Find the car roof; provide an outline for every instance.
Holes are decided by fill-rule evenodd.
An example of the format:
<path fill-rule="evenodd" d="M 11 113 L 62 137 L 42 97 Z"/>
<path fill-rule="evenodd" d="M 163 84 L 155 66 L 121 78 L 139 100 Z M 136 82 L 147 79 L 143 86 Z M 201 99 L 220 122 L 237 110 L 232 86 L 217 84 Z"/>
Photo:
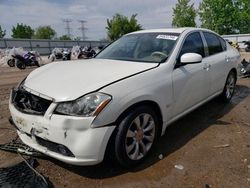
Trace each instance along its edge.
<path fill-rule="evenodd" d="M 175 33 L 179 34 L 185 31 L 200 31 L 198 30 L 210 31 L 211 33 L 211 30 L 206 29 L 202 28 L 188 27 L 183 27 L 179 28 L 168 28 L 156 29 L 152 29 L 142 30 L 130 33 L 129 34 L 145 33 L 166 33 L 164 32 L 169 33 Z"/>

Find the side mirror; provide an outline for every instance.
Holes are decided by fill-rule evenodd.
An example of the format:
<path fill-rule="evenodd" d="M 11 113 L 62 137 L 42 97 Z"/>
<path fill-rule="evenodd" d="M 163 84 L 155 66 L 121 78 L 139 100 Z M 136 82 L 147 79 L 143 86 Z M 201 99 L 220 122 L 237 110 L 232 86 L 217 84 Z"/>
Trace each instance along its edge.
<path fill-rule="evenodd" d="M 191 64 L 200 63 L 202 60 L 202 56 L 200 54 L 194 53 L 186 53 L 182 55 L 180 60 L 181 64 Z"/>

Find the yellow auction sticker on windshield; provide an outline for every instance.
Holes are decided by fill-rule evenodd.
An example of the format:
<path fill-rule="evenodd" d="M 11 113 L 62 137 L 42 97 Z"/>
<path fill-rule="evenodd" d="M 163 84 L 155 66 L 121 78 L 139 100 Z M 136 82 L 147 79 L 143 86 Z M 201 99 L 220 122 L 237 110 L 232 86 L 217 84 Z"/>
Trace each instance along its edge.
<path fill-rule="evenodd" d="M 178 37 L 177 36 L 169 35 L 159 35 L 155 38 L 159 39 L 172 40 L 177 40 Z"/>

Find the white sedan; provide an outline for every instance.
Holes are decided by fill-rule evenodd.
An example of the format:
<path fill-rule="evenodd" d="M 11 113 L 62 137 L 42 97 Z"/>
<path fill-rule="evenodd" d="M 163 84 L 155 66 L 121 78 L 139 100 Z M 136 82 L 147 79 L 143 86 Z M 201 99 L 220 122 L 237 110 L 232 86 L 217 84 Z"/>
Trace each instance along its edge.
<path fill-rule="evenodd" d="M 240 60 L 239 53 L 235 50 L 217 34 L 209 30 L 198 28 L 179 28 L 173 29 L 144 30 L 125 35 L 107 47 L 94 58 L 89 60 L 79 60 L 71 62 L 59 62 L 49 64 L 35 70 L 12 91 L 9 106 L 11 114 L 10 122 L 17 128 L 18 135 L 24 143 L 47 155 L 67 163 L 78 165 L 93 165 L 101 162 L 106 154 L 113 154 L 119 163 L 125 166 L 132 166 L 142 161 L 149 153 L 158 137 L 164 134 L 167 126 L 181 117 L 213 98 L 218 96 L 223 102 L 229 102 L 233 95 L 237 77 L 237 65 Z"/>

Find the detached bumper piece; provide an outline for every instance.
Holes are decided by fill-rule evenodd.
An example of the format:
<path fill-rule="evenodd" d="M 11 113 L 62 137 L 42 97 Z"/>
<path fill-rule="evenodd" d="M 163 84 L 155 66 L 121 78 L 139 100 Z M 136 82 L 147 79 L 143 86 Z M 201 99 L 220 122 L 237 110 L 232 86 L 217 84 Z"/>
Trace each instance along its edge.
<path fill-rule="evenodd" d="M 49 188 L 50 186 L 46 179 L 40 174 L 36 171 L 34 169 L 36 165 L 36 163 L 39 163 L 34 159 L 30 158 L 30 159 L 24 161 L 14 166 L 5 168 L 0 168 L 0 187 L 13 188 Z"/>
<path fill-rule="evenodd" d="M 23 155 L 33 156 L 34 157 L 45 158 L 45 155 L 37 151 L 23 143 L 17 142 L 12 141 L 12 142 L 4 144 L 0 144 L 0 150 L 2 150 L 15 153 L 19 153 Z"/>

